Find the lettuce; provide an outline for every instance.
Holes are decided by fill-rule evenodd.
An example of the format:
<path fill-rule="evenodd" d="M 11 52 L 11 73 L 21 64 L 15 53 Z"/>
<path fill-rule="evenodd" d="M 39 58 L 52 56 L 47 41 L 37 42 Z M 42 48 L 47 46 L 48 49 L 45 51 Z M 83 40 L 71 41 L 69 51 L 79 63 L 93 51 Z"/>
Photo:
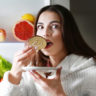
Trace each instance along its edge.
<path fill-rule="evenodd" d="M 11 63 L 1 56 L 0 57 L 0 78 L 3 78 L 4 73 L 9 70 L 11 69 L 12 65 Z"/>

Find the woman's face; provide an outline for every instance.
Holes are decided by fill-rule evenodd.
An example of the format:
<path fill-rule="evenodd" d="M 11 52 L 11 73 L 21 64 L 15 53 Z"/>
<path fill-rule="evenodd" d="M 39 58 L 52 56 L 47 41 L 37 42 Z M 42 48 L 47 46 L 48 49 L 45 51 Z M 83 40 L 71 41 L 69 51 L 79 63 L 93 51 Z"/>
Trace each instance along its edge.
<path fill-rule="evenodd" d="M 45 38 L 47 42 L 47 44 L 46 48 L 41 50 L 45 55 L 50 56 L 58 55 L 62 52 L 64 51 L 64 44 L 62 39 L 61 28 L 62 27 L 60 18 L 58 14 L 54 12 L 48 11 L 46 11 L 42 13 L 39 18 L 37 24 L 37 35 L 41 36 Z"/>

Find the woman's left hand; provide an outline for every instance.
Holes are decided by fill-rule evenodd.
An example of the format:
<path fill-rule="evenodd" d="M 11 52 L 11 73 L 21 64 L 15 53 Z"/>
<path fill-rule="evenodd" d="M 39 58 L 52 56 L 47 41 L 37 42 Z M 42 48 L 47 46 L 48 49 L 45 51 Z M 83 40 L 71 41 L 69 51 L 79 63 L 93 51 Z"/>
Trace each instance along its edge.
<path fill-rule="evenodd" d="M 50 95 L 55 96 L 66 96 L 62 87 L 61 82 L 60 76 L 61 72 L 61 68 L 62 70 L 61 66 L 60 68 L 58 68 L 56 73 L 56 77 L 55 77 L 52 79 L 47 79 L 41 76 L 38 72 L 34 71 L 30 72 L 31 73 L 34 80 L 36 82 L 46 91 L 51 94 L 49 95 L 52 96 Z"/>

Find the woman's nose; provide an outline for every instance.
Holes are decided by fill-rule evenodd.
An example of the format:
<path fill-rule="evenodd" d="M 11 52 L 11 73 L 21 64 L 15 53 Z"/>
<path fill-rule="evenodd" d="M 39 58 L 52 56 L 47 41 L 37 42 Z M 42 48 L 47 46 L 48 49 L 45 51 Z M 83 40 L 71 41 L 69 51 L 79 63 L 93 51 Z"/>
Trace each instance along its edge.
<path fill-rule="evenodd" d="M 43 36 L 47 36 L 47 37 L 51 35 L 50 28 L 49 30 L 48 28 L 44 30 L 44 32 Z"/>

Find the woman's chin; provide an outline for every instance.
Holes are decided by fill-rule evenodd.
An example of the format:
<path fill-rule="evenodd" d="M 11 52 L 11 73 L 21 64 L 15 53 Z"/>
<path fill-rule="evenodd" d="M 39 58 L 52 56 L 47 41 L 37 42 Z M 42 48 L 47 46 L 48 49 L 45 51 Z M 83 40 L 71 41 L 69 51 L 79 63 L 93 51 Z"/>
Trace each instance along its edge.
<path fill-rule="evenodd" d="M 41 50 L 44 55 L 49 56 L 51 55 L 51 53 L 42 49 L 43 50 Z"/>

